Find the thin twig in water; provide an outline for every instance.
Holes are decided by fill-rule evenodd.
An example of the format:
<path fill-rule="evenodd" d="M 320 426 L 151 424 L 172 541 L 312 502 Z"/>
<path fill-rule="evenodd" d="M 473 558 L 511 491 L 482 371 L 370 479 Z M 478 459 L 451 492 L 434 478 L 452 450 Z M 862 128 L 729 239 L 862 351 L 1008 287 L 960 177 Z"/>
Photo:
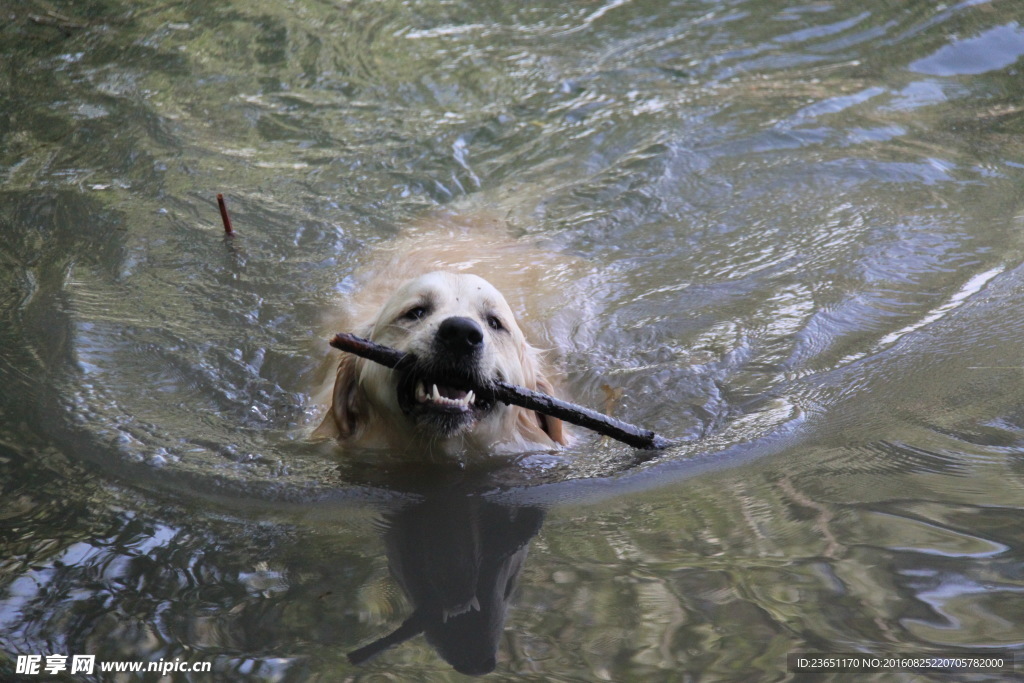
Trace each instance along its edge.
<path fill-rule="evenodd" d="M 217 200 L 224 228 L 225 234 L 233 237 L 234 233 L 230 217 L 228 213 L 223 194 L 219 193 L 217 195 Z"/>

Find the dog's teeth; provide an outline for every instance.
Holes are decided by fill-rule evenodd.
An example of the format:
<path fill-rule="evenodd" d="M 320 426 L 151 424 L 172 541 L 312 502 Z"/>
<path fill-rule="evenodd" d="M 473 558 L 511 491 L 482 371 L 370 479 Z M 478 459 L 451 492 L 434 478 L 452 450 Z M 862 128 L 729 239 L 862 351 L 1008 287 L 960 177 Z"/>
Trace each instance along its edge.
<path fill-rule="evenodd" d="M 421 403 L 432 403 L 444 406 L 454 407 L 466 409 L 472 407 L 476 399 L 475 391 L 469 390 L 460 398 L 453 398 L 442 395 L 441 391 L 436 383 L 432 383 L 428 392 L 425 383 L 421 381 L 416 384 L 415 393 L 416 400 Z"/>

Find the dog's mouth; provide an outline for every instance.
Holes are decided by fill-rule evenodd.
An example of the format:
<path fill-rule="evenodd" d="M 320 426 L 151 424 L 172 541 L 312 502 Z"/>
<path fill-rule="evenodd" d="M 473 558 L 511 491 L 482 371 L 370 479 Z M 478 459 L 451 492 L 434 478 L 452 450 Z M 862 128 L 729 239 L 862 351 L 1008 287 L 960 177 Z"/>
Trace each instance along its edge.
<path fill-rule="evenodd" d="M 445 374 L 443 378 L 437 373 L 429 373 L 412 369 L 401 374 L 397 387 L 398 404 L 404 413 L 419 423 L 436 431 L 449 435 L 469 428 L 493 409 L 495 401 L 484 395 L 485 387 L 489 382 L 470 377 Z"/>
<path fill-rule="evenodd" d="M 417 381 L 415 392 L 415 400 L 418 405 L 432 409 L 461 412 L 475 409 L 479 407 L 474 389 L 466 390 L 442 383 L 431 382 L 431 390 L 427 392 L 425 380 Z"/>

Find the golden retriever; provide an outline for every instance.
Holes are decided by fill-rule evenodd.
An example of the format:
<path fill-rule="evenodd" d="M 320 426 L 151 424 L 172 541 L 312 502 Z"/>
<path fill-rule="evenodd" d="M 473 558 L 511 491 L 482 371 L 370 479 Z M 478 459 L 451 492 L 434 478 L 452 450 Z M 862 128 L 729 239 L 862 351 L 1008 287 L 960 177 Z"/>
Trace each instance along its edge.
<path fill-rule="evenodd" d="M 400 372 L 349 354 L 343 354 L 337 366 L 329 411 L 313 436 L 334 437 L 347 445 L 383 449 L 427 457 L 519 452 L 555 449 L 569 442 L 570 435 L 560 420 L 477 396 L 471 389 L 499 380 L 551 394 L 555 388 L 539 351 L 528 342 L 509 303 L 496 286 L 473 271 L 482 272 L 508 283 L 519 294 L 538 284 L 536 268 L 545 268 L 550 256 L 507 239 L 493 237 L 494 223 L 477 217 L 467 219 L 449 215 L 434 218 L 427 235 L 414 233 L 384 249 L 332 325 L 334 331 L 348 331 L 417 356 L 417 364 Z"/>

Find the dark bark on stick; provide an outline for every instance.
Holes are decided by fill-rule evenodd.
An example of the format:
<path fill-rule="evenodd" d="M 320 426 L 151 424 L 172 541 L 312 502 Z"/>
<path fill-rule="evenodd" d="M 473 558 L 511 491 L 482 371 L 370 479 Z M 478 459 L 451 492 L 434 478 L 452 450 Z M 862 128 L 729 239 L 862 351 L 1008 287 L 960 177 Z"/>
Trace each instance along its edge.
<path fill-rule="evenodd" d="M 230 217 L 228 213 L 225 200 L 223 194 L 217 193 L 217 199 L 218 205 L 226 235 L 233 237 L 234 233 Z"/>
<path fill-rule="evenodd" d="M 616 419 L 593 410 L 515 385 L 499 381 L 487 386 L 473 388 L 477 395 L 533 410 L 594 431 L 637 448 L 646 449 L 663 449 L 672 445 L 671 441 L 653 432 Z M 355 354 L 390 368 L 412 364 L 416 361 L 414 356 L 347 333 L 339 333 L 330 341 L 330 345 L 343 351 Z"/>

